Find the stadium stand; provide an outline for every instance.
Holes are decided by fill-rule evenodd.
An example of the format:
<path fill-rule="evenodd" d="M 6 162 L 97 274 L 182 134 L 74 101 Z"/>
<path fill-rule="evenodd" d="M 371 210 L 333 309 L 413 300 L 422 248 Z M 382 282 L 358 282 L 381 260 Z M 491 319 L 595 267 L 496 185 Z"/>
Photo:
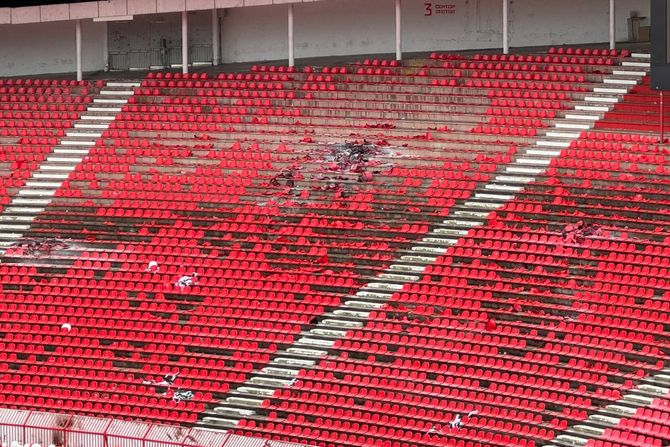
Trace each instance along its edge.
<path fill-rule="evenodd" d="M 374 59 L 353 64 L 299 69 L 272 65 L 254 66 L 246 73 L 151 73 L 139 83 L 99 83 L 62 87 L 63 110 L 52 111 L 32 92 L 10 85 L 1 105 L 29 109 L 33 115 L 3 113 L 2 130 L 4 156 L 26 147 L 28 166 L 14 164 L 1 196 L 5 206 L 40 173 L 57 138 L 96 143 L 85 155 L 70 148 L 72 172 L 49 196 L 21 237 L 7 236 L 0 271 L 3 299 L 0 303 L 0 406 L 227 429 L 232 433 L 322 446 L 491 445 L 574 445 L 573 439 L 587 439 L 586 446 L 663 445 L 667 428 L 665 388 L 639 388 L 664 371 L 667 359 L 667 186 L 666 149 L 649 131 L 653 95 L 645 81 L 629 90 L 603 85 L 630 52 L 556 47 L 544 54 L 437 54 L 404 63 Z M 612 92 L 624 98 L 591 130 L 579 132 L 583 118 L 596 113 Z M 635 389 L 645 405 L 624 419 L 610 411 Z M 108 129 L 64 135 L 59 129 L 110 117 Z M 131 84 L 134 92 L 105 110 L 79 107 L 124 91 Z M 604 412 L 617 427 L 579 429 L 597 412 Z M 174 283 L 195 271 L 195 283 L 182 289 Z M 179 372 L 167 388 L 151 381 Z M 2 218 L 9 221 L 22 215 L 16 207 Z M 175 399 L 177 391 L 193 392 L 187 399 Z M 152 260 L 159 270 L 146 271 Z"/>

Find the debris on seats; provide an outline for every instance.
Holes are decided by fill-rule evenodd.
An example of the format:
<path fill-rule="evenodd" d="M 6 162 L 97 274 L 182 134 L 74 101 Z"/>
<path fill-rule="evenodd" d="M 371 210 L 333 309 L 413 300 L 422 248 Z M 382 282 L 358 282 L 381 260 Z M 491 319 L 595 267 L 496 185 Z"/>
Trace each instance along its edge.
<path fill-rule="evenodd" d="M 63 250 L 69 248 L 70 244 L 60 239 L 54 238 L 26 238 L 18 241 L 9 246 L 5 254 L 9 256 L 40 257 L 51 255 L 53 252 Z"/>

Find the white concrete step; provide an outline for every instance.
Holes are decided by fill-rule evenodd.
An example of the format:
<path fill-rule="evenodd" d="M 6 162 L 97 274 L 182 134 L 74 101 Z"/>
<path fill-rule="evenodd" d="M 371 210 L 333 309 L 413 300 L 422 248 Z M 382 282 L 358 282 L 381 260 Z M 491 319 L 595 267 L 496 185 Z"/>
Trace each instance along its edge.
<path fill-rule="evenodd" d="M 117 113 L 122 111 L 122 108 L 118 107 L 88 107 L 86 112 L 104 112 Z"/>
<path fill-rule="evenodd" d="M 569 444 L 580 447 L 586 445 L 589 439 L 585 438 L 567 434 L 560 434 L 556 436 L 555 440 L 560 442 Z"/>
<path fill-rule="evenodd" d="M 424 266 L 411 265 L 401 264 L 392 264 L 389 268 L 390 270 L 395 271 L 419 273 L 421 273 L 425 270 Z"/>
<path fill-rule="evenodd" d="M 39 197 L 54 196 L 56 189 L 21 189 L 18 191 L 18 195 L 21 196 L 35 197 L 35 196 Z"/>
<path fill-rule="evenodd" d="M 612 413 L 619 414 L 626 416 L 631 416 L 636 414 L 636 409 L 639 405 L 633 406 L 635 407 L 630 407 L 622 405 L 615 404 L 611 404 L 604 407 L 604 411 L 605 410 Z"/>
<path fill-rule="evenodd" d="M 4 212 L 8 214 L 14 214 L 12 213 L 21 214 L 38 214 L 44 211 L 46 209 L 42 207 L 28 207 L 12 206 L 8 206 Z"/>
<path fill-rule="evenodd" d="M 490 183 L 485 185 L 485 189 L 490 190 L 500 191 L 517 192 L 522 190 L 523 188 L 522 186 L 512 185 Z"/>
<path fill-rule="evenodd" d="M 134 91 L 132 90 L 102 90 L 98 93 L 101 95 L 108 96 L 130 96 L 134 95 Z"/>
<path fill-rule="evenodd" d="M 413 254 L 411 255 L 403 255 L 399 258 L 401 262 L 411 262 L 425 264 L 430 264 L 436 262 L 437 258 L 429 256 Z"/>
<path fill-rule="evenodd" d="M 335 309 L 332 314 L 340 318 L 358 318 L 364 320 L 370 317 L 370 312 L 360 311 L 361 310 L 339 309 Z"/>
<path fill-rule="evenodd" d="M 626 61 L 622 61 L 621 65 L 624 67 L 635 67 L 646 68 L 650 68 L 650 63 L 648 62 L 627 61 Z"/>
<path fill-rule="evenodd" d="M 348 300 L 343 307 L 346 308 L 364 309 L 368 310 L 373 309 L 378 309 L 384 305 L 383 303 L 377 303 L 365 301 L 352 300 Z M 330 321 L 332 319 L 328 319 L 324 320 L 323 319 L 324 325 L 326 321 Z M 338 322 L 343 320 L 332 320 Z M 354 323 L 356 322 L 351 322 Z"/>
<path fill-rule="evenodd" d="M 470 228 L 479 226 L 483 224 L 483 221 L 464 220 L 456 219 L 445 219 L 442 223 L 449 226 L 454 227 L 461 227 Z M 467 235 L 467 230 L 466 233 Z"/>
<path fill-rule="evenodd" d="M 73 128 L 80 129 L 106 129 L 110 126 L 109 125 L 108 123 L 104 124 L 82 123 L 75 123 Z"/>
<path fill-rule="evenodd" d="M 328 318 L 321 321 L 321 325 L 328 327 L 337 327 L 358 328 L 362 327 L 363 323 L 359 321 L 346 320 L 342 319 L 332 319 Z M 362 308 L 369 309 L 376 309 L 383 305 L 379 303 L 360 303 L 365 304 L 370 304 L 376 307 L 367 306 Z M 346 301 L 343 307 L 348 307 L 361 308 L 363 307 L 350 306 L 346 303 L 351 303 L 354 301 Z M 287 350 L 289 352 L 293 352 L 288 350 Z"/>
<path fill-rule="evenodd" d="M 579 138 L 581 134 L 578 132 L 555 131 L 548 131 L 546 134 L 547 137 L 554 138 L 565 138 L 574 139 Z"/>
<path fill-rule="evenodd" d="M 392 283 L 380 282 L 371 282 L 364 286 L 367 289 L 373 289 L 382 290 L 397 291 L 402 289 L 403 285 L 396 284 Z"/>
<path fill-rule="evenodd" d="M 81 115 L 80 120 L 104 121 L 113 121 L 115 118 L 115 116 L 105 115 Z"/>
<path fill-rule="evenodd" d="M 261 388 L 259 387 L 242 386 L 235 390 L 241 393 L 267 397 L 274 395 L 274 389 Z"/>
<path fill-rule="evenodd" d="M 468 230 L 463 230 L 448 228 L 438 228 L 440 227 L 433 229 L 433 233 L 437 234 L 457 236 L 459 237 L 468 235 Z M 470 227 L 472 226 L 470 221 L 465 223 Z M 446 222 L 448 221 L 443 221 Z M 464 221 L 459 221 L 462 222 Z"/>
<path fill-rule="evenodd" d="M 46 205 L 50 203 L 51 199 L 38 198 L 30 197 L 15 197 L 11 202 L 12 205 Z"/>
<path fill-rule="evenodd" d="M 255 415 L 256 411 L 248 409 L 236 408 L 232 407 L 221 406 L 213 408 L 216 413 L 227 415 L 234 415 L 242 417 L 247 417 Z M 290 383 L 290 380 L 285 382 Z"/>
<path fill-rule="evenodd" d="M 301 359 L 290 357 L 278 357 L 270 361 L 274 363 L 282 365 L 287 365 L 301 367 L 308 367 L 313 366 L 317 363 L 313 360 L 307 359 Z"/>
<path fill-rule="evenodd" d="M 549 147 L 566 148 L 570 146 L 570 141 L 564 140 L 538 140 L 536 143 L 537 146 L 542 147 Z"/>
<path fill-rule="evenodd" d="M 271 386 L 276 387 L 283 387 L 289 385 L 292 381 L 285 379 L 281 379 L 259 376 L 249 378 L 249 382 L 254 384 Z M 245 411 L 250 411 L 249 409 Z M 216 407 L 215 410 L 216 412 Z"/>
<path fill-rule="evenodd" d="M 593 123 L 584 123 L 564 122 L 556 122 L 555 127 L 559 129 L 568 129 L 583 130 L 587 130 L 591 129 L 594 125 Z"/>
<path fill-rule="evenodd" d="M 64 180 L 68 178 L 69 177 L 69 173 L 58 173 L 52 172 L 54 173 L 44 172 L 36 172 L 33 174 L 33 178 L 38 179 L 51 179 Z"/>
<path fill-rule="evenodd" d="M 346 331 L 341 330 L 337 329 L 323 328 L 313 328 L 307 333 L 310 335 L 341 338 L 346 335 Z"/>
<path fill-rule="evenodd" d="M 601 428 L 593 426 L 586 424 L 577 424 L 572 426 L 572 430 L 577 433 L 582 433 L 588 435 L 588 436 L 599 437 L 603 435 L 605 430 Z"/>
<path fill-rule="evenodd" d="M 535 181 L 534 177 L 515 176 L 503 175 L 497 175 L 494 179 L 494 180 L 503 182 L 516 183 L 526 184 Z"/>
<path fill-rule="evenodd" d="M 515 196 L 513 195 L 503 194 L 481 193 L 475 193 L 474 198 L 477 199 L 482 199 L 487 200 L 498 201 L 500 202 L 512 200 Z"/>
<path fill-rule="evenodd" d="M 603 425 L 612 426 L 619 425 L 621 418 L 612 417 L 607 415 L 597 414 L 597 413 L 589 416 L 587 420 Z"/>
<path fill-rule="evenodd" d="M 393 273 L 382 273 L 377 276 L 377 278 L 391 281 L 408 282 L 414 282 L 419 280 L 420 278 L 419 276 L 403 274 Z"/>
<path fill-rule="evenodd" d="M 442 255 L 446 254 L 447 250 L 447 249 L 443 248 L 426 246 L 415 246 L 411 248 L 411 252 L 430 254 L 438 255 Z"/>
<path fill-rule="evenodd" d="M 606 96 L 586 96 L 584 99 L 585 102 L 607 103 L 611 104 L 619 102 L 619 98 L 618 97 Z"/>
<path fill-rule="evenodd" d="M 420 240 L 424 243 L 431 244 L 439 246 L 447 246 L 454 245 L 459 241 L 456 239 L 443 238 L 429 237 L 425 237 Z"/>
<path fill-rule="evenodd" d="M 670 375 L 664 374 L 657 374 L 652 377 L 655 382 L 659 383 L 670 384 Z"/>
<path fill-rule="evenodd" d="M 71 164 L 65 165 L 53 165 L 45 164 L 39 167 L 40 170 L 47 171 L 57 171 L 61 172 L 64 171 L 69 172 L 73 171 L 79 161 L 81 161 L 81 158 L 75 162 L 76 158 L 61 158 L 58 161 L 62 162 L 71 162 Z M 47 160 L 50 161 L 57 161 L 53 159 L 60 157 L 48 157 Z"/>
<path fill-rule="evenodd" d="M 624 78 L 606 78 L 602 80 L 605 84 L 618 85 L 636 85 L 638 81 L 636 79 Z"/>
<path fill-rule="evenodd" d="M 106 87 L 140 87 L 142 83 L 135 81 L 111 81 L 106 84 Z"/>
<path fill-rule="evenodd" d="M 230 396 L 226 398 L 226 402 L 232 404 L 244 405 L 246 406 L 257 407 L 261 405 L 263 401 L 262 400 L 243 397 Z"/>
<path fill-rule="evenodd" d="M 553 157 L 560 155 L 561 151 L 559 150 L 543 150 L 533 149 L 529 149 L 526 151 L 526 155 L 532 156 Z"/>
<path fill-rule="evenodd" d="M 664 396 L 670 393 L 670 388 L 662 387 L 654 385 L 644 384 L 640 384 L 638 387 L 639 390 L 646 393 L 655 395 L 660 396 Z"/>
<path fill-rule="evenodd" d="M 574 109 L 579 111 L 596 112 L 607 112 L 611 109 L 607 106 L 602 106 L 582 105 L 576 105 Z"/>
<path fill-rule="evenodd" d="M 5 232 L 10 231 L 8 232 L 23 231 L 28 230 L 31 226 L 27 224 L 17 224 L 7 223 L 3 223 L 1 224 L 0 225 L 0 232 Z"/>
<path fill-rule="evenodd" d="M 643 406 L 641 405 L 648 406 L 653 403 L 653 398 L 648 397 L 637 394 L 627 394 L 622 397 L 621 401 L 631 403 L 638 406 Z"/>
<path fill-rule="evenodd" d="M 93 138 L 98 138 L 102 136 L 102 132 L 83 132 L 70 131 L 66 132 L 66 137 L 74 137 Z"/>
<path fill-rule="evenodd" d="M 488 212 L 475 211 L 471 210 L 455 210 L 453 214 L 460 217 L 467 218 L 475 218 L 486 219 L 489 214 Z"/>
<path fill-rule="evenodd" d="M 595 121 L 600 119 L 600 116 L 596 115 L 588 114 L 569 113 L 565 115 L 565 119 L 570 120 L 584 120 Z"/>
<path fill-rule="evenodd" d="M 275 375 L 287 377 L 293 377 L 297 376 L 300 370 L 291 368 L 271 366 L 261 368 L 261 372 L 271 375 Z"/>
<path fill-rule="evenodd" d="M 214 417 L 210 416 L 206 416 L 201 421 L 218 426 L 232 428 L 236 426 L 239 421 L 238 419 L 231 419 Z"/>
<path fill-rule="evenodd" d="M 620 70 L 613 70 L 612 74 L 614 75 L 621 76 L 634 76 L 643 77 L 647 74 L 646 73 L 645 71 L 633 70 L 624 70 L 618 69 Z"/>
<path fill-rule="evenodd" d="M 489 209 L 491 210 L 499 208 L 501 205 L 501 203 L 486 202 L 474 201 L 466 201 L 463 205 L 467 207 L 478 208 Z"/>
<path fill-rule="evenodd" d="M 95 145 L 95 141 L 89 140 L 62 140 L 60 145 L 67 146 L 82 146 L 91 147 Z"/>
<path fill-rule="evenodd" d="M 54 165 L 50 167 L 48 165 L 44 165 L 40 166 L 41 170 L 73 170 L 78 163 L 83 159 L 83 157 L 77 156 L 68 157 L 58 156 L 53 156 L 53 155 L 46 158 L 49 163 L 66 163 L 72 165 L 66 167 L 63 169 L 63 165 Z"/>
<path fill-rule="evenodd" d="M 542 168 L 531 167 L 511 166 L 506 166 L 505 169 L 506 172 L 510 172 L 524 174 L 529 174 L 533 175 L 538 174 L 544 171 L 544 169 Z M 499 177 L 495 178 L 499 179 Z"/>
<path fill-rule="evenodd" d="M 551 160 L 549 159 L 531 158 L 517 158 L 516 163 L 524 165 L 543 165 L 545 166 L 550 164 Z"/>
<path fill-rule="evenodd" d="M 5 209 L 5 214 L 0 214 L 0 221 L 5 222 L 29 222 L 35 219 L 37 217 L 34 215 L 14 215 L 10 214 L 9 209 Z"/>
<path fill-rule="evenodd" d="M 360 290 L 355 293 L 355 297 L 382 300 L 387 300 L 391 298 L 392 294 L 373 291 L 361 290 Z"/>
<path fill-rule="evenodd" d="M 4 232 L 0 232 L 0 239 L 13 240 L 19 239 L 24 236 L 23 235 L 22 233 L 14 233 Z"/>
<path fill-rule="evenodd" d="M 300 344 L 312 346 L 326 347 L 329 348 L 333 346 L 334 340 L 319 339 L 307 337 L 303 337 L 297 340 L 296 344 Z"/>
<path fill-rule="evenodd" d="M 596 93 L 618 94 L 624 94 L 628 92 L 628 89 L 624 88 L 599 87 L 596 87 L 592 90 Z"/>
<path fill-rule="evenodd" d="M 45 189 L 56 189 L 61 187 L 62 183 L 63 182 L 50 182 L 46 181 L 28 180 L 30 181 L 26 181 L 25 186 L 40 189 L 44 188 Z"/>
<path fill-rule="evenodd" d="M 128 99 L 122 98 L 94 98 L 93 101 L 94 104 L 126 104 L 128 101 Z"/>
<path fill-rule="evenodd" d="M 62 148 L 58 148 L 58 147 L 53 150 L 54 155 L 55 154 L 66 155 L 66 154 L 75 155 L 87 155 L 90 151 L 90 149 L 80 149 Z"/>

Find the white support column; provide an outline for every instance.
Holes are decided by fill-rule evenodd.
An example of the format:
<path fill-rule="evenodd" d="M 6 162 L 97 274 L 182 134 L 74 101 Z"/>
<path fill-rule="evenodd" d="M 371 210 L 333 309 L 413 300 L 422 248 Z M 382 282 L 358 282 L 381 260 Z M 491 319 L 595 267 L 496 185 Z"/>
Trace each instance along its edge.
<path fill-rule="evenodd" d="M 616 38 L 615 31 L 616 33 L 615 12 L 615 0 L 609 0 L 609 35 L 610 49 L 615 49 L 616 43 Z"/>
<path fill-rule="evenodd" d="M 219 65 L 220 61 L 219 36 L 219 24 L 218 11 L 215 7 L 212 11 L 212 46 L 213 56 L 212 65 L 215 66 Z"/>
<path fill-rule="evenodd" d="M 102 48 L 103 54 L 103 62 L 104 72 L 109 71 L 109 57 L 108 34 L 108 21 L 103 22 L 103 35 L 102 42 L 103 50 Z"/>
<path fill-rule="evenodd" d="M 509 51 L 509 18 L 508 20 L 509 12 L 509 0 L 502 0 L 503 2 L 502 21 L 503 19 L 503 53 L 508 55 Z"/>
<path fill-rule="evenodd" d="M 83 79 L 82 72 L 82 39 L 81 24 L 81 20 L 75 20 L 75 29 L 76 51 L 76 71 L 77 81 L 81 81 Z"/>
<path fill-rule="evenodd" d="M 288 6 L 288 65 L 291 67 L 295 66 L 294 47 L 294 6 L 291 2 Z"/>
<path fill-rule="evenodd" d="M 182 48 L 182 74 L 188 74 L 188 20 L 187 11 L 182 11 L 181 15 L 182 23 L 182 42 L 181 40 Z"/>
<path fill-rule="evenodd" d="M 395 0 L 395 26 L 396 48 L 396 60 L 401 62 L 402 58 L 402 39 L 401 16 L 401 0 Z"/>

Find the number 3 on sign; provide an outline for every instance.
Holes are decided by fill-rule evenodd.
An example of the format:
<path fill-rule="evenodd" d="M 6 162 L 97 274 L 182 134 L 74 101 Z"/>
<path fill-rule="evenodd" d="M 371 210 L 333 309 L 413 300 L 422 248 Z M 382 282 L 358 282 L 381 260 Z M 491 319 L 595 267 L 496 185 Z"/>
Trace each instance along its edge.
<path fill-rule="evenodd" d="M 424 15 L 427 16 L 432 16 L 433 13 L 432 8 L 432 2 L 424 2 L 425 10 Z"/>

